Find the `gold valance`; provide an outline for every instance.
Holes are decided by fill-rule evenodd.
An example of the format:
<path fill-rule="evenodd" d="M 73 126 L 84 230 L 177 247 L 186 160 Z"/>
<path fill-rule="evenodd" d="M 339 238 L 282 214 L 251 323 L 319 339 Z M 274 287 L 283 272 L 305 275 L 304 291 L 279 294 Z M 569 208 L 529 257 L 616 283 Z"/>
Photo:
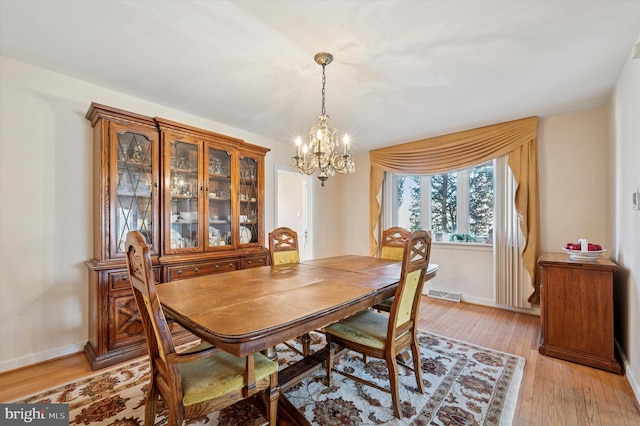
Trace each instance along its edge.
<path fill-rule="evenodd" d="M 416 141 L 385 148 L 370 151 L 370 252 L 373 256 L 378 251 L 375 230 L 380 218 L 381 207 L 377 199 L 384 180 L 384 172 L 400 173 L 418 175 L 445 173 L 467 168 L 504 155 L 508 155 L 508 163 L 518 185 L 515 202 L 516 209 L 521 217 L 520 225 L 526 241 L 523 256 L 523 261 L 534 283 L 536 282 L 536 262 L 539 252 L 539 202 L 537 152 L 537 116 Z M 529 300 L 537 304 L 537 290 Z"/>

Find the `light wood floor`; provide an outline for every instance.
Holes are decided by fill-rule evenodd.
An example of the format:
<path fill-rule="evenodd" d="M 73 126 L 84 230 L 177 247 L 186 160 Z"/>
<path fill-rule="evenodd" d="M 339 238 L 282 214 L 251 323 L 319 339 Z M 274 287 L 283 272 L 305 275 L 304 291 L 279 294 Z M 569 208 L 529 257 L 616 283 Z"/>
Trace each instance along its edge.
<path fill-rule="evenodd" d="M 538 317 L 464 303 L 454 303 L 425 297 L 421 309 L 420 329 L 524 357 L 526 363 L 513 425 L 596 425 L 635 426 L 640 425 L 640 407 L 625 376 L 619 375 L 540 355 L 537 350 L 540 330 Z M 0 374 L 0 402 L 6 402 L 47 388 L 83 377 L 92 372 L 82 353 L 60 359 Z"/>

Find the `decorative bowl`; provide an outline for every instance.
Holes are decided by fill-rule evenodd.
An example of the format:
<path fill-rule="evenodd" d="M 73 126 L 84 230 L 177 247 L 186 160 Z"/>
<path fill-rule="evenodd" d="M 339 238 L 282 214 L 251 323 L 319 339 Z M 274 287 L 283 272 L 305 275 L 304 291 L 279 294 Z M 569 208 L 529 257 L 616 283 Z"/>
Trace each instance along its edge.
<path fill-rule="evenodd" d="M 587 251 L 571 250 L 563 248 L 563 250 L 570 255 L 570 259 L 577 260 L 594 260 L 598 258 L 601 254 L 607 251 L 606 249 L 594 251 Z"/>
<path fill-rule="evenodd" d="M 185 221 L 196 221 L 198 218 L 198 212 L 180 212 L 180 217 Z"/>

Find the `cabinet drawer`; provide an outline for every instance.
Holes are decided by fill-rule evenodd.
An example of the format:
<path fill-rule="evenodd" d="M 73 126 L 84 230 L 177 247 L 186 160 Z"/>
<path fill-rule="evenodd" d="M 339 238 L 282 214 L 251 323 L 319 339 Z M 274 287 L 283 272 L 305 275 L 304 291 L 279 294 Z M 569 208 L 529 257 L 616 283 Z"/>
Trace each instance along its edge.
<path fill-rule="evenodd" d="M 260 257 L 254 257 L 246 258 L 242 259 L 241 263 L 242 265 L 242 269 L 245 269 L 259 267 L 268 265 L 267 260 L 267 256 L 262 256 Z"/>
<path fill-rule="evenodd" d="M 112 272 L 108 273 L 109 291 L 114 291 L 126 289 L 131 289 L 129 278 L 128 270 L 120 270 L 122 271 Z M 160 283 L 160 268 L 153 268 L 153 272 L 156 283 Z"/>
<path fill-rule="evenodd" d="M 188 264 L 177 266 L 171 266 L 167 268 L 167 277 L 168 281 L 204 275 L 226 272 L 233 271 L 238 269 L 238 261 L 234 260 L 229 260 L 227 261 L 223 261 L 206 263 Z"/>

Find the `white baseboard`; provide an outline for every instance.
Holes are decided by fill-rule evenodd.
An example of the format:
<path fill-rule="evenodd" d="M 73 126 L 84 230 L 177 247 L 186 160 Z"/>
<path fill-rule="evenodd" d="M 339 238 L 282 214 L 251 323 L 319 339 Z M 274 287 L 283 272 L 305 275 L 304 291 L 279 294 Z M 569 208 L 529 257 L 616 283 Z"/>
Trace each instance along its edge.
<path fill-rule="evenodd" d="M 473 297 L 466 296 L 462 293 L 461 301 L 463 302 L 480 305 L 492 307 L 510 311 L 539 316 L 540 314 L 540 310 L 539 306 L 534 306 L 531 308 L 519 308 L 498 304 L 492 300 L 488 299 Z"/>
<path fill-rule="evenodd" d="M 82 351 L 86 342 L 82 342 L 37 353 L 30 354 L 25 356 L 4 361 L 0 361 L 0 372 L 3 372 L 34 364 L 60 357 L 77 353 Z"/>
<path fill-rule="evenodd" d="M 640 381 L 635 372 L 630 365 L 630 364 L 618 342 L 615 338 L 615 344 L 618 354 L 619 354 L 624 365 L 625 376 L 626 376 L 634 393 L 636 400 L 640 405 Z"/>

